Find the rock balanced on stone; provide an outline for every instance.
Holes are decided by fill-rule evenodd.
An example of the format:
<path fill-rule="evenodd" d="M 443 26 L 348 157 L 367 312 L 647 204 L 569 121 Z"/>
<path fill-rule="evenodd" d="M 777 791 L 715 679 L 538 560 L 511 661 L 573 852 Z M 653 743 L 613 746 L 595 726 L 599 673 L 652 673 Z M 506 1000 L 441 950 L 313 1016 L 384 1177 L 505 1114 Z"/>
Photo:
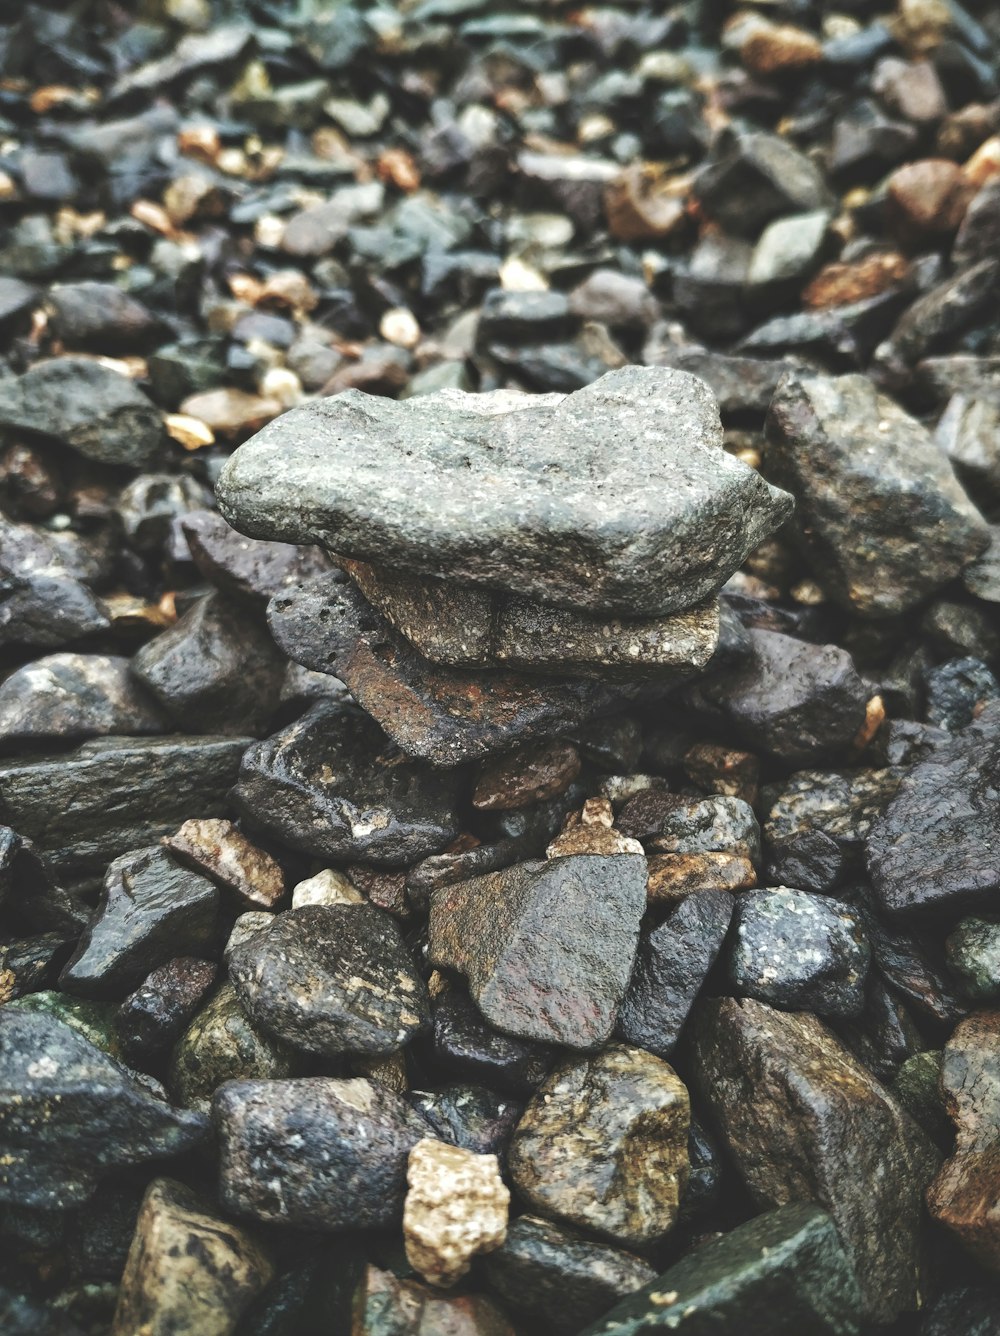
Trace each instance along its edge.
<path fill-rule="evenodd" d="M 351 391 L 293 409 L 234 452 L 216 487 L 221 511 L 233 526 L 250 537 L 321 546 L 332 554 L 351 582 L 325 572 L 279 593 L 268 610 L 272 632 L 286 652 L 309 668 L 335 674 L 404 753 L 445 768 L 555 732 L 639 698 L 655 697 L 708 663 L 719 639 L 718 591 L 754 547 L 790 514 L 793 501 L 723 449 L 719 411 L 709 386 L 687 372 L 660 367 L 625 367 L 570 395 L 447 390 L 399 402 Z"/>

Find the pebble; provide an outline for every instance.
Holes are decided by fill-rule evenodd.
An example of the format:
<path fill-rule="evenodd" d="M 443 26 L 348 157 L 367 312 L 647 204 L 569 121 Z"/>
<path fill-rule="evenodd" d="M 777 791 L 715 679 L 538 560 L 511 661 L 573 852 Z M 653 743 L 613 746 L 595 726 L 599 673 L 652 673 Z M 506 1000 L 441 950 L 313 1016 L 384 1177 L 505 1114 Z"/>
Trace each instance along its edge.
<path fill-rule="evenodd" d="M 431 997 L 434 1056 L 437 1064 L 450 1073 L 468 1080 L 479 1080 L 518 1094 L 528 1093 L 535 1089 L 547 1075 L 554 1058 L 550 1046 L 500 1033 L 489 1024 L 464 990 L 449 986 Z"/>
<path fill-rule="evenodd" d="M 390 1272 L 368 1264 L 357 1288 L 353 1320 L 357 1336 L 378 1336 L 390 1321 L 397 1330 L 424 1332 L 447 1332 L 449 1336 L 515 1336 L 515 1331 L 498 1306 L 483 1294 L 444 1296 L 437 1290 L 413 1280 L 399 1279 Z"/>
<path fill-rule="evenodd" d="M 505 1241 L 510 1193 L 501 1180 L 496 1156 L 482 1155 L 426 1137 L 409 1151 L 407 1174 L 408 1187 L 403 1210 L 403 1231 L 407 1261 L 429 1283 L 448 1289 L 467 1273 L 475 1255 L 492 1252 Z"/>
<path fill-rule="evenodd" d="M 292 890 L 291 908 L 296 909 L 311 905 L 365 904 L 365 898 L 346 874 L 336 869 L 324 869 L 312 877 L 299 882 Z"/>
<path fill-rule="evenodd" d="M 59 653 L 45 656 L 11 673 L 0 686 L 0 737 L 7 743 L 27 743 L 49 739 L 71 740 L 93 736 L 159 734 L 168 731 L 168 722 L 152 697 L 131 677 L 129 660 L 123 656 Z"/>
<path fill-rule="evenodd" d="M 219 972 L 213 961 L 181 956 L 155 968 L 135 991 L 122 1002 L 115 1016 L 115 1024 L 123 1054 L 140 1068 L 173 1046 L 206 1000 Z"/>
<path fill-rule="evenodd" d="M 169 1086 L 177 1101 L 203 1112 L 209 1111 L 214 1093 L 225 1082 L 239 1080 L 278 1080 L 295 1074 L 297 1064 L 295 1056 L 286 1047 L 255 1028 L 246 1016 L 231 985 L 225 983 L 195 1016 L 175 1046 L 170 1061 Z"/>
<path fill-rule="evenodd" d="M 472 798 L 473 805 L 480 810 L 508 810 L 522 808 L 558 796 L 566 790 L 580 774 L 582 763 L 578 749 L 570 742 L 559 739 L 521 748 L 485 764 L 476 783 Z"/>
<path fill-rule="evenodd" d="M 969 917 L 961 920 L 948 937 L 945 944 L 948 966 L 957 979 L 964 994 L 975 1002 L 989 1001 L 1000 995 L 1000 924 L 988 919 Z"/>
<path fill-rule="evenodd" d="M 279 863 L 268 853 L 255 845 L 229 820 L 217 819 L 188 820 L 173 834 L 164 838 L 163 843 L 177 861 L 199 872 L 233 895 L 239 904 L 245 909 L 272 909 L 284 897 L 286 889 L 285 875 Z"/>

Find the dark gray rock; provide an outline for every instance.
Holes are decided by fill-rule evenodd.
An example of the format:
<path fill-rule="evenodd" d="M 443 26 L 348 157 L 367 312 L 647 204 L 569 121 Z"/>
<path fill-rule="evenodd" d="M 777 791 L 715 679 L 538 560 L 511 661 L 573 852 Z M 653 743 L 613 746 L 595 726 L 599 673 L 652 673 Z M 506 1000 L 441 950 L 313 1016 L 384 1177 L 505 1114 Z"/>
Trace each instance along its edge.
<path fill-rule="evenodd" d="M 115 504 L 115 512 L 128 545 L 138 551 L 156 554 L 164 549 L 176 519 L 209 503 L 211 495 L 203 485 L 190 476 L 165 473 L 142 473 L 123 488 Z"/>
<path fill-rule="evenodd" d="M 695 177 L 694 194 L 707 214 L 734 235 L 755 239 L 764 226 L 777 217 L 832 205 L 832 197 L 814 163 L 782 137 L 759 132 L 739 135 L 729 132 L 718 136 L 708 161 Z"/>
<path fill-rule="evenodd" d="M 479 1080 L 518 1094 L 528 1093 L 536 1088 L 547 1075 L 553 1061 L 553 1051 L 549 1046 L 502 1034 L 488 1024 L 467 994 L 456 987 L 448 987 L 431 1001 L 434 1063 L 450 1074 L 470 1080 Z"/>
<path fill-rule="evenodd" d="M 115 1016 L 115 1025 L 124 1055 L 131 1062 L 142 1068 L 168 1050 L 181 1035 L 200 1007 L 216 980 L 218 968 L 213 961 L 181 956 L 153 969 L 139 987 L 123 1001 Z"/>
<path fill-rule="evenodd" d="M 760 420 L 765 415 L 776 387 L 785 374 L 797 368 L 791 360 L 743 357 L 692 347 L 652 349 L 648 344 L 643 353 L 644 360 L 660 365 L 673 366 L 697 376 L 708 384 L 717 398 L 723 419 L 730 417 L 751 416 Z"/>
<path fill-rule="evenodd" d="M 478 1154 L 493 1154 L 503 1158 L 512 1133 L 523 1112 L 523 1106 L 517 1101 L 482 1086 L 458 1084 L 445 1086 L 431 1091 L 413 1091 L 409 1099 L 414 1108 L 425 1119 L 438 1139 Z"/>
<path fill-rule="evenodd" d="M 373 721 L 353 707 L 321 702 L 281 732 L 249 748 L 244 757 L 232 801 L 248 823 L 298 850 L 341 863 L 359 859 L 381 866 L 404 866 L 428 854 L 439 852 L 460 832 L 455 807 L 463 777 L 460 772 L 443 775 L 404 760 Z"/>
<path fill-rule="evenodd" d="M 1000 923 L 990 919 L 967 917 L 960 921 L 947 938 L 946 947 L 948 967 L 957 978 L 964 994 L 975 1002 L 989 1001 L 1000 995 Z"/>
<path fill-rule="evenodd" d="M 154 699 L 132 678 L 127 657 L 63 653 L 46 656 L 12 673 L 0 686 L 0 741 L 5 743 L 53 739 L 76 739 L 99 735 L 160 734 L 169 730 L 166 718 Z"/>
<path fill-rule="evenodd" d="M 540 400 L 503 392 L 478 396 L 449 392 L 412 398 L 400 404 L 351 393 L 312 404 L 282 416 L 236 452 L 223 471 L 217 490 L 221 511 L 232 524 L 254 537 L 321 544 L 336 552 L 424 574 L 474 582 L 588 612 L 621 612 L 634 616 L 670 612 L 714 593 L 752 547 L 788 515 L 792 502 L 722 450 L 717 410 L 707 386 L 687 374 L 666 369 L 633 367 L 615 371 L 571 398 Z M 629 423 L 609 452 L 608 432 Z M 435 472 L 433 496 L 424 485 L 428 468 Z M 588 580 L 580 581 L 580 560 L 587 562 Z M 334 447 L 316 454 L 320 439 Z"/>
<path fill-rule="evenodd" d="M 183 515 L 180 525 L 199 573 L 225 593 L 260 600 L 268 600 L 301 580 L 329 570 L 332 578 L 336 578 L 330 559 L 318 548 L 248 539 L 236 531 L 216 511 L 201 510 Z"/>
<path fill-rule="evenodd" d="M 37 301 L 39 291 L 35 286 L 12 275 L 0 276 L 0 333 L 6 336 L 26 326 L 30 326 L 30 314 Z"/>
<path fill-rule="evenodd" d="M 924 715 L 928 725 L 952 732 L 962 729 L 973 722 L 985 703 L 1000 697 L 1000 684 L 988 666 L 979 658 L 969 656 L 950 660 L 926 671 L 924 676 L 926 692 Z"/>
<path fill-rule="evenodd" d="M 50 310 L 49 327 L 57 339 L 72 351 L 90 351 L 105 355 L 142 354 L 169 336 L 169 328 L 141 302 L 113 284 L 85 281 L 56 285 L 48 291 L 46 302 Z"/>
<path fill-rule="evenodd" d="M 987 505 L 995 506 L 1000 497 L 1000 449 L 997 445 L 997 433 L 1000 428 L 1000 403 L 986 395 L 975 397 L 958 394 L 951 398 L 935 429 L 935 440 L 944 450 L 971 497 L 977 499 L 981 508 L 985 509 Z"/>
<path fill-rule="evenodd" d="M 646 905 L 646 864 L 640 856 L 622 854 L 606 857 L 580 855 L 527 863 L 436 890 L 431 899 L 429 957 L 436 966 L 458 970 L 468 979 L 471 996 L 487 1020 L 499 1030 L 516 1036 L 581 1049 L 595 1048 L 609 1039 L 628 983 L 638 943 L 639 925 Z"/>
<path fill-rule="evenodd" d="M 914 301 L 896 323 L 886 344 L 879 351 L 879 361 L 896 374 L 905 374 L 906 369 L 929 354 L 946 349 L 948 343 L 993 307 L 1000 287 L 1000 263 L 993 254 L 946 278 Z"/>
<path fill-rule="evenodd" d="M 45 861 L 37 852 L 31 840 L 21 836 L 7 826 L 0 826 L 0 903 L 7 923 L 27 932 L 57 932 L 66 939 L 75 938 L 89 919 L 89 908 L 57 886 Z"/>

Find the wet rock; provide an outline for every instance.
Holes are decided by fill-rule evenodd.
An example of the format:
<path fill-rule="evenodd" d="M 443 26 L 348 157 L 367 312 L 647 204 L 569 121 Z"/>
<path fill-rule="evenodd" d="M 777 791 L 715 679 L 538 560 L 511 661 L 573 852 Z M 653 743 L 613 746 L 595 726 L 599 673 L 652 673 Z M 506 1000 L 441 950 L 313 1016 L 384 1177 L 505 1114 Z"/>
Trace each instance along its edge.
<path fill-rule="evenodd" d="M 167 722 L 153 699 L 131 677 L 128 659 L 120 656 L 62 653 L 45 656 L 14 672 L 0 686 L 0 736 L 6 743 L 53 739 L 73 739 L 98 735 L 157 734 L 167 731 Z"/>
<path fill-rule="evenodd" d="M 892 1093 L 901 1105 L 920 1125 L 939 1148 L 947 1152 L 953 1145 L 953 1130 L 946 1112 L 941 1087 L 941 1072 L 943 1053 L 939 1050 L 927 1050 L 913 1055 L 901 1064 L 892 1082 Z"/>
<path fill-rule="evenodd" d="M 980 659 L 970 656 L 951 660 L 927 671 L 925 675 L 926 698 L 924 714 L 928 724 L 952 732 L 962 729 L 974 721 L 986 702 L 997 699 L 1000 694 L 1000 685 L 988 666 Z"/>
<path fill-rule="evenodd" d="M 224 1220 L 203 1198 L 183 1184 L 169 1178 L 156 1178 L 146 1191 L 121 1283 L 111 1336 L 127 1336 L 140 1330 L 157 1336 L 230 1336 L 253 1297 L 267 1285 L 273 1274 L 272 1262 L 254 1238 L 241 1227 Z"/>
<path fill-rule="evenodd" d="M 760 859 L 760 831 L 752 809 L 745 801 L 731 797 L 687 798 L 654 789 L 649 789 L 627 801 L 618 816 L 616 824 L 623 833 L 641 839 L 650 851 L 683 854 L 711 852 L 728 852 L 744 856 L 755 862 Z"/>
<path fill-rule="evenodd" d="M 77 948 L 60 977 L 60 984 L 68 991 L 104 997 L 124 994 L 139 984 L 155 968 L 179 954 L 204 955 L 214 932 L 219 897 L 217 888 L 205 878 L 176 864 L 165 851 L 155 845 L 115 859 L 107 869 L 101 901 Z"/>
<path fill-rule="evenodd" d="M 734 235 L 755 238 L 766 224 L 777 217 L 828 205 L 832 201 L 828 190 L 814 164 L 785 140 L 774 135 L 756 132 L 742 135 L 724 133 L 717 138 L 710 160 L 699 172 L 694 183 L 695 195 L 707 214 Z"/>
<path fill-rule="evenodd" d="M 643 854 L 643 847 L 639 842 L 614 829 L 614 812 L 610 801 L 604 798 L 587 799 L 579 812 L 572 811 L 567 814 L 559 834 L 546 848 L 546 858 L 550 859 L 578 855 L 598 855 Z"/>
<path fill-rule="evenodd" d="M 988 1001 L 1000 994 L 1000 924 L 983 918 L 970 917 L 962 920 L 946 939 L 946 951 L 949 970 L 958 978 L 962 991 L 973 1001 Z"/>
<path fill-rule="evenodd" d="M 557 1067 L 530 1102 L 512 1140 L 508 1164 L 516 1190 L 533 1209 L 628 1247 L 654 1242 L 672 1228 L 688 1174 L 687 1138 L 690 1114 L 687 1091 L 671 1067 L 659 1058 L 634 1048 L 614 1044 L 595 1057 L 567 1062 Z"/>
<path fill-rule="evenodd" d="M 229 1082 L 216 1094 L 212 1117 L 220 1145 L 220 1196 L 226 1209 L 264 1221 L 324 1231 L 368 1229 L 398 1225 L 402 1215 L 408 1153 L 427 1135 L 428 1125 L 399 1095 L 361 1078 L 316 1078 Z"/>
<path fill-rule="evenodd" d="M 109 620 L 105 607 L 82 582 L 60 571 L 53 573 L 34 571 L 23 574 L 0 567 L 0 645 L 20 644 L 49 648 L 58 648 L 108 628 Z"/>
<path fill-rule="evenodd" d="M 649 905 L 653 907 L 676 904 L 689 896 L 714 891 L 738 891 L 757 885 L 757 873 L 752 861 L 748 857 L 726 853 L 697 853 L 693 854 L 652 854 L 647 859 L 648 875 L 647 890 Z"/>
<path fill-rule="evenodd" d="M 1000 266 L 995 257 L 991 256 L 963 269 L 940 283 L 914 301 L 897 322 L 885 347 L 880 350 L 880 360 L 891 368 L 905 368 L 943 347 L 947 341 L 959 335 L 993 304 L 1000 282 Z"/>
<path fill-rule="evenodd" d="M 479 777 L 472 798 L 473 806 L 481 810 L 509 810 L 527 806 L 560 795 L 579 776 L 582 762 L 578 750 L 569 741 L 553 740 L 521 748 L 486 764 Z"/>
<path fill-rule="evenodd" d="M 114 1019 L 123 1053 L 128 1060 L 141 1067 L 170 1048 L 192 1020 L 216 980 L 217 968 L 214 962 L 193 957 L 177 957 L 154 969 L 137 989 L 123 1001 Z"/>
<path fill-rule="evenodd" d="M 427 1282 L 447 1289 L 468 1272 L 474 1255 L 492 1252 L 505 1241 L 510 1193 L 501 1180 L 496 1155 L 481 1155 L 425 1137 L 409 1153 L 407 1172 L 408 1189 L 404 1203 L 403 1232 L 408 1262 Z"/>
<path fill-rule="evenodd" d="M 297 850 L 342 863 L 361 858 L 380 867 L 404 866 L 421 857 L 442 850 L 459 832 L 454 808 L 462 775 L 456 773 L 444 776 L 405 761 L 370 718 L 349 707 L 320 703 L 280 733 L 251 747 L 245 754 L 233 798 L 246 822 Z"/>
<path fill-rule="evenodd" d="M 163 548 L 170 534 L 172 523 L 178 517 L 205 505 L 210 496 L 204 487 L 193 478 L 162 473 L 141 474 L 122 490 L 114 507 L 129 546 L 139 551 L 155 553 Z"/>
<path fill-rule="evenodd" d="M 692 1034 L 695 1083 L 757 1205 L 768 1208 L 797 1197 L 811 1198 L 829 1210 L 849 1258 L 855 1263 L 866 1315 L 883 1322 L 918 1303 L 920 1288 L 920 1227 L 923 1190 L 937 1167 L 937 1156 L 922 1132 L 813 1015 L 783 1013 L 753 1000 L 703 999 L 695 1009 Z"/>
<path fill-rule="evenodd" d="M 181 1153 L 199 1144 L 208 1128 L 202 1115 L 174 1108 L 139 1087 L 117 1063 L 57 1018 L 5 1007 L 0 1012 L 0 1063 L 3 1069 L 0 1100 L 0 1141 L 3 1147 L 3 1163 L 0 1169 L 0 1196 L 7 1203 L 49 1210 L 66 1210 L 90 1199 L 100 1178 L 117 1168 Z"/>
<path fill-rule="evenodd" d="M 953 577 L 988 546 L 986 526 L 962 491 L 946 461 L 924 428 L 861 376 L 788 378 L 777 390 L 768 415 L 766 464 L 770 474 L 794 490 L 798 503 L 794 525 L 807 556 L 829 593 L 846 607 L 864 616 L 886 616 L 904 612 Z"/>
<path fill-rule="evenodd" d="M 562 1333 L 576 1332 L 611 1308 L 616 1302 L 651 1281 L 656 1273 L 642 1258 L 608 1245 L 590 1240 L 565 1227 L 531 1215 L 522 1215 L 510 1225 L 505 1243 L 486 1260 L 485 1271 L 488 1284 L 508 1309 L 529 1319 L 542 1320 L 551 1330 Z"/>
<path fill-rule="evenodd" d="M 432 998 L 433 1044 L 435 1061 L 450 1073 L 472 1080 L 481 1080 L 497 1087 L 521 1094 L 534 1090 L 547 1075 L 553 1060 L 552 1050 L 547 1046 L 500 1033 L 485 1021 L 480 1012 L 465 992 L 450 986 Z"/>
<path fill-rule="evenodd" d="M 329 905 L 295 908 L 276 917 L 271 925 L 229 954 L 229 973 L 240 1001 L 252 1022 L 293 1048 L 327 1057 L 345 1053 L 386 1054 L 402 1048 L 429 1025 L 430 1017 L 426 988 L 416 970 L 397 927 L 389 916 L 371 905 Z"/>
<path fill-rule="evenodd" d="M 414 1091 L 410 1097 L 412 1105 L 427 1121 L 439 1139 L 478 1154 L 504 1155 L 509 1138 L 523 1111 L 521 1104 L 483 1086 L 454 1084 L 431 1091 Z"/>
<path fill-rule="evenodd" d="M 71 350 L 96 352 L 104 355 L 141 354 L 165 339 L 169 332 L 164 323 L 141 302 L 113 284 L 85 281 L 58 285 L 49 290 L 45 303 L 50 307 L 49 326 L 54 336 Z"/>
<path fill-rule="evenodd" d="M 645 862 L 633 854 L 605 858 L 584 855 L 526 863 L 436 891 L 431 900 L 429 957 L 436 966 L 454 969 L 466 976 L 473 999 L 488 1021 L 504 1033 L 588 1050 L 609 1039 L 632 969 L 646 896 Z"/>
<path fill-rule="evenodd" d="M 53 980 L 71 947 L 71 940 L 58 931 L 19 938 L 9 938 L 0 948 L 0 1005 L 45 987 L 48 981 Z"/>
<path fill-rule="evenodd" d="M 348 396 L 330 399 L 287 414 L 229 461 L 216 489 L 224 516 L 253 537 L 320 543 L 349 556 L 489 586 L 590 612 L 624 612 L 633 616 L 674 611 L 714 592 L 746 552 L 788 513 L 791 502 L 718 448 L 719 430 L 715 404 L 702 383 L 681 373 L 657 368 L 624 368 L 568 398 L 541 402 L 506 393 L 471 397 L 424 395 L 397 404 Z M 629 445 L 609 475 L 602 413 L 619 420 L 624 411 L 634 423 Z M 593 505 L 594 467 L 599 454 L 604 510 L 615 500 L 619 515 L 613 555 Z M 436 461 L 434 506 L 422 514 L 413 510 L 429 460 Z M 324 454 L 321 468 L 316 467 L 316 432 L 341 440 L 348 430 L 351 449 Z M 569 551 L 586 534 L 591 576 L 584 590 Z M 544 483 L 530 461 L 543 446 L 551 466 Z M 697 572 L 683 533 L 698 531 Z M 489 464 L 490 487 L 469 482 Z M 552 451 L 563 460 L 558 480 L 551 470 Z M 566 534 L 558 553 L 551 547 L 555 531 Z M 654 492 L 664 512 L 648 513 Z M 308 511 L 301 506 L 303 488 L 310 496 Z M 636 478 L 642 477 L 642 499 L 635 494 Z M 689 450 L 692 439 L 702 443 L 697 455 Z M 633 539 L 623 544 L 621 525 Z"/>
<path fill-rule="evenodd" d="M 183 516 L 181 528 L 200 574 L 227 594 L 267 601 L 302 579 L 332 568 L 329 560 L 319 549 L 280 543 L 263 542 L 246 538 L 232 529 L 218 513 L 213 511 L 199 511 Z"/>
<path fill-rule="evenodd" d="M 244 908 L 271 909 L 284 896 L 286 888 L 284 871 L 272 856 L 255 845 L 229 821 L 217 818 L 186 821 L 178 831 L 163 840 L 164 845 L 178 862 L 197 871 L 233 894 Z"/>
<path fill-rule="evenodd" d="M 356 1293 L 353 1312 L 354 1330 L 358 1336 L 377 1336 L 386 1329 L 386 1323 L 391 1321 L 394 1330 L 409 1333 L 447 1332 L 451 1336 L 515 1336 L 514 1329 L 498 1307 L 485 1295 L 473 1293 L 464 1295 L 444 1296 L 430 1287 L 411 1280 L 404 1280 L 368 1264 Z"/>

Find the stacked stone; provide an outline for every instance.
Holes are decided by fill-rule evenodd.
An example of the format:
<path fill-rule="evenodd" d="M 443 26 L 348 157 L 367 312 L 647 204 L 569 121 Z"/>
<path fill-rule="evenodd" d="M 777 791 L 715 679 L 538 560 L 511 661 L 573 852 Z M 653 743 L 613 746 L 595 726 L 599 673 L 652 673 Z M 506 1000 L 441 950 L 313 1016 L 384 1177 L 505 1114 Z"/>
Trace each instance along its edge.
<path fill-rule="evenodd" d="M 790 514 L 793 500 L 724 450 L 718 406 L 707 384 L 682 370 L 627 366 L 570 395 L 447 390 L 399 402 L 351 391 L 297 408 L 271 423 L 232 455 L 216 488 L 221 510 L 233 526 L 254 538 L 322 546 L 346 574 L 324 572 L 279 593 L 268 608 L 271 629 L 282 649 L 305 667 L 338 677 L 402 753 L 443 770 L 567 729 L 633 701 L 656 698 L 708 664 L 720 642 L 719 590 L 752 549 Z"/>

